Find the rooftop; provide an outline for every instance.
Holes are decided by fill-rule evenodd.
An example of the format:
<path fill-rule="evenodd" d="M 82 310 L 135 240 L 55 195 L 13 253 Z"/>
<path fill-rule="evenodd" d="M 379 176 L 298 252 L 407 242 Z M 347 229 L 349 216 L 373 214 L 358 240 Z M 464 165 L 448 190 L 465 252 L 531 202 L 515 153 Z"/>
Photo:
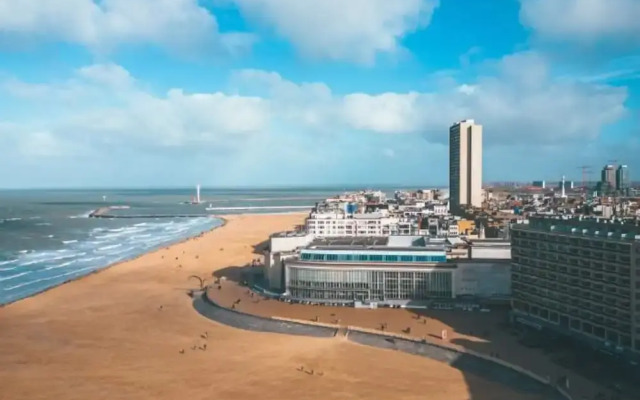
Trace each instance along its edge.
<path fill-rule="evenodd" d="M 526 230 L 549 231 L 583 236 L 600 237 L 622 240 L 640 240 L 640 227 L 636 221 L 630 220 L 611 219 L 588 217 L 539 216 L 534 216 L 529 219 L 529 224 L 514 224 L 511 229 L 520 230 Z"/>
<path fill-rule="evenodd" d="M 280 232 L 274 233 L 270 236 L 273 237 L 279 238 L 286 237 L 299 237 L 306 236 L 308 233 L 304 231 L 283 231 L 285 232 Z"/>
<path fill-rule="evenodd" d="M 372 237 L 368 236 L 366 237 L 348 237 L 326 238 L 315 238 L 306 249 L 339 250 L 361 250 L 384 251 L 445 251 L 445 242 L 442 240 L 430 240 L 420 236 L 402 236 Z"/>

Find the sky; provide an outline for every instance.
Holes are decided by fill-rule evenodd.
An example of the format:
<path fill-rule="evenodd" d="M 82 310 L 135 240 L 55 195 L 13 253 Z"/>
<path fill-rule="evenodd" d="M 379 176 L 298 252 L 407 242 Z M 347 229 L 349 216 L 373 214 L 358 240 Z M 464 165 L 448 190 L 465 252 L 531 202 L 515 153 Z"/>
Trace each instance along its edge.
<path fill-rule="evenodd" d="M 368 185 L 446 185 L 448 181 L 448 129 L 456 120 L 473 119 L 484 127 L 484 181 L 559 180 L 562 175 L 580 181 L 582 165 L 592 167 L 588 177 L 596 179 L 604 163 L 627 163 L 633 181 L 640 173 L 640 131 L 640 1 L 634 0 L 6 0 L 0 2 L 0 188 L 71 187 L 148 187 L 204 185 L 222 187 Z"/>

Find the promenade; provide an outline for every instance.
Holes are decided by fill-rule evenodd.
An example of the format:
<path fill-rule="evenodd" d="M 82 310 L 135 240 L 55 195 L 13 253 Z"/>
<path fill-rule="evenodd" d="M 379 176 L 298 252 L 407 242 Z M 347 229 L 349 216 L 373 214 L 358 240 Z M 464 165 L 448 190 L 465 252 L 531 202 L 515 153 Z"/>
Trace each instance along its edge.
<path fill-rule="evenodd" d="M 509 367 L 503 362 L 495 362 L 486 357 L 478 356 L 452 348 L 397 335 L 373 332 L 355 327 L 330 326 L 330 324 L 307 323 L 277 318 L 262 317 L 222 307 L 207 297 L 206 291 L 195 296 L 193 303 L 195 310 L 205 317 L 222 324 L 245 330 L 275 333 L 329 338 L 337 336 L 359 344 L 378 348 L 398 351 L 424 357 L 447 364 L 461 371 L 472 374 L 487 380 L 509 388 L 519 393 L 538 396 L 550 400 L 565 400 L 570 399 L 551 386 L 542 382 L 543 378 L 537 378 L 531 374 L 519 372 L 517 367 Z"/>

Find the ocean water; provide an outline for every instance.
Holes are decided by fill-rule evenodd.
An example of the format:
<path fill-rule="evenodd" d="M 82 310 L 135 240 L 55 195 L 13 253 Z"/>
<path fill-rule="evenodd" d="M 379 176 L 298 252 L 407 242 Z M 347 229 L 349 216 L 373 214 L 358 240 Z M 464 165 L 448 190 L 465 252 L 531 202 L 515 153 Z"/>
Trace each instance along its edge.
<path fill-rule="evenodd" d="M 133 258 L 149 251 L 199 234 L 221 225 L 223 221 L 210 214 L 263 213 L 305 211 L 318 201 L 345 190 L 339 188 L 327 189 L 293 189 L 263 190 L 247 189 L 225 190 L 201 190 L 202 204 L 187 204 L 195 194 L 195 189 L 99 190 L 54 190 L 0 191 L 0 304 L 6 304 L 32 295 L 103 268 L 113 263 Z M 114 214 L 136 216 L 145 215 L 197 215 L 192 218 L 139 218 L 113 219 L 89 218 L 89 212 L 104 206 L 124 206 L 129 208 L 112 210 Z"/>

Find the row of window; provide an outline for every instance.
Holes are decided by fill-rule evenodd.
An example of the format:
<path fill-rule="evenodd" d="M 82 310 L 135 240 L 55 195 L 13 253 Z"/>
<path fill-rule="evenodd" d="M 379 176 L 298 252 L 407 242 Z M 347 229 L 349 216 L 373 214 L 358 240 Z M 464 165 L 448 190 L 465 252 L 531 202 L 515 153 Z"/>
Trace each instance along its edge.
<path fill-rule="evenodd" d="M 398 263 L 396 262 L 411 263 L 438 262 L 446 262 L 446 255 L 399 255 L 365 254 L 334 254 L 312 253 L 307 253 L 303 252 L 300 256 L 300 259 L 306 261 L 347 261 L 370 262 L 381 262 Z"/>

